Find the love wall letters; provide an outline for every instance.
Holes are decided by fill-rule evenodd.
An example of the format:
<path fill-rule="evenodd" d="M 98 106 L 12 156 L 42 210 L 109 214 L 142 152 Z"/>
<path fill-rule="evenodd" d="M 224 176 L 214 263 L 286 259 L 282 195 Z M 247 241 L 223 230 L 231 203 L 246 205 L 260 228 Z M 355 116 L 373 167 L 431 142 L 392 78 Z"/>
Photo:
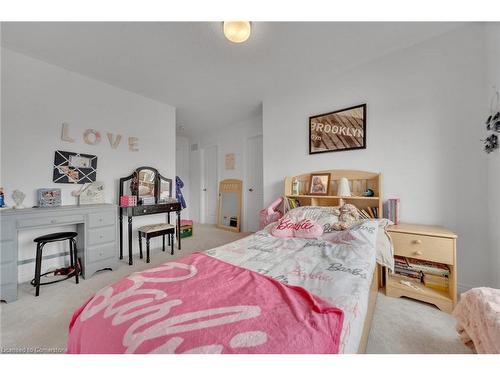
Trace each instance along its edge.
<path fill-rule="evenodd" d="M 101 141 L 101 133 L 97 130 L 90 128 L 84 131 L 82 135 L 83 140 L 86 144 L 93 145 L 98 145 Z M 108 132 L 107 137 L 109 144 L 112 149 L 118 149 L 122 139 L 122 135 Z M 61 140 L 67 142 L 71 143 L 75 143 L 75 139 L 69 136 L 69 124 L 63 122 L 62 127 L 61 136 Z M 130 152 L 135 152 L 139 151 L 139 137 L 128 137 L 128 148 Z"/>

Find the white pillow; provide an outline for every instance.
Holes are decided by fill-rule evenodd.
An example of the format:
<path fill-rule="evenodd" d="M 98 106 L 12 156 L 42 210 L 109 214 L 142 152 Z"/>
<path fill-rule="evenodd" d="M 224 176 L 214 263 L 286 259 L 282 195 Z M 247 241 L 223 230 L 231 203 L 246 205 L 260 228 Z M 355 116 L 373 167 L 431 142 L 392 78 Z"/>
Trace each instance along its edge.
<path fill-rule="evenodd" d="M 392 242 L 389 236 L 386 231 L 386 227 L 393 224 L 390 220 L 386 219 L 377 219 L 379 226 L 377 237 L 376 252 L 376 262 L 382 266 L 388 267 L 390 270 L 394 271 L 394 251 Z"/>

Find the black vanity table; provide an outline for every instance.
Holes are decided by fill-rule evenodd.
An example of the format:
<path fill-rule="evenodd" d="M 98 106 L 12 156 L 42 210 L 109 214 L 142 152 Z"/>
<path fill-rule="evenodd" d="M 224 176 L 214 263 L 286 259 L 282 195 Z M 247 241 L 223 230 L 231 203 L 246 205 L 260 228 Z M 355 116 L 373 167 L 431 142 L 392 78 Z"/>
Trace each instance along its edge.
<path fill-rule="evenodd" d="M 132 227 L 133 217 L 140 216 L 166 213 L 168 223 L 170 224 L 170 214 L 174 211 L 177 215 L 177 233 L 178 249 L 181 250 L 180 226 L 182 205 L 177 202 L 173 203 L 165 201 L 172 197 L 172 180 L 164 177 L 154 168 L 150 167 L 139 167 L 129 176 L 120 178 L 119 191 L 119 197 L 123 196 L 126 191 L 131 192 L 125 195 L 137 196 L 137 206 L 119 207 L 120 254 L 120 259 L 123 259 L 123 217 L 126 216 L 128 221 L 128 245 L 129 265 L 133 265 L 132 250 Z M 154 200 L 154 204 L 143 204 L 147 199 Z M 128 189 L 124 186 L 128 183 Z"/>

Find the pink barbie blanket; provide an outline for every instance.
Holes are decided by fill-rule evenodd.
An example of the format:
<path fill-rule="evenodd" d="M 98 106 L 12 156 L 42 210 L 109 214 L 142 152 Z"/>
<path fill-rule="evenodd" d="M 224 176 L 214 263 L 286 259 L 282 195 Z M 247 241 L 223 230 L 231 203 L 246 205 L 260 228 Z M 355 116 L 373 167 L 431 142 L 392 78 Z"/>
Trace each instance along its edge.
<path fill-rule="evenodd" d="M 258 273 L 232 265 L 200 253 L 132 275 L 100 291 L 74 313 L 69 326 L 68 353 L 338 353 L 343 320 L 343 312 L 300 287 L 286 285 Z"/>

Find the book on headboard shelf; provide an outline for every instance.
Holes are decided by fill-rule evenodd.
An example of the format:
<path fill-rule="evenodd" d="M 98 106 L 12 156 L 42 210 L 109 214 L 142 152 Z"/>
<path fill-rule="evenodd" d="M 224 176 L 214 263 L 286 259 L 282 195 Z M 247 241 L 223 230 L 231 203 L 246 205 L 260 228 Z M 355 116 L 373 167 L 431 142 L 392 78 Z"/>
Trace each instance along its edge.
<path fill-rule="evenodd" d="M 385 213 L 384 217 L 388 219 L 397 225 L 399 222 L 399 215 L 400 199 L 396 197 L 392 198 L 390 198 L 385 202 L 384 209 Z"/>

